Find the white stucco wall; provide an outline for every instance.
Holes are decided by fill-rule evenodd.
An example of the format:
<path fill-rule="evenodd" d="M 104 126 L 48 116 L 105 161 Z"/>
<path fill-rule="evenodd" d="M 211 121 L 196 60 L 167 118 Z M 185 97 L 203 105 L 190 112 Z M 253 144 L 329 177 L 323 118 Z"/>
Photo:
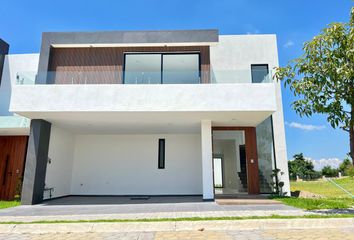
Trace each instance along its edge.
<path fill-rule="evenodd" d="M 240 77 L 235 78 L 234 81 L 251 83 L 251 64 L 267 64 L 271 74 L 274 72 L 274 67 L 279 67 L 278 57 L 277 42 L 276 35 L 220 35 L 218 44 L 210 47 L 210 52 L 211 64 L 214 72 L 217 74 L 224 72 L 230 72 L 226 75 L 231 75 L 230 73 L 239 73 Z M 275 154 L 278 168 L 285 173 L 280 180 L 285 182 L 284 189 L 289 195 L 290 191 L 290 185 L 288 171 L 288 165 L 285 134 L 283 111 L 281 91 L 281 86 L 279 82 L 274 81 L 276 104 L 276 110 L 273 114 L 273 126 L 275 150 Z"/>
<path fill-rule="evenodd" d="M 12 89 L 16 83 L 16 77 L 17 73 L 26 72 L 36 72 L 38 68 L 39 54 L 12 54 L 4 56 L 5 58 L 2 78 L 0 88 L 0 116 L 14 115 L 9 111 L 10 100 Z"/>
<path fill-rule="evenodd" d="M 125 195 L 144 194 L 148 195 L 173 194 L 202 194 L 202 178 L 201 147 L 200 134 L 169 134 L 165 135 L 77 135 L 75 138 L 75 148 L 74 161 L 72 175 L 71 194 L 90 195 Z M 158 169 L 158 138 L 166 138 L 166 150 L 165 169 Z"/>
<path fill-rule="evenodd" d="M 71 182 L 74 151 L 75 142 L 74 135 L 69 132 L 54 125 L 52 125 L 51 132 L 49 147 L 49 151 L 48 156 L 50 160 L 47 164 L 46 180 L 45 181 L 46 187 L 50 188 L 54 188 L 54 191 L 52 193 L 52 197 L 56 197 L 63 196 L 71 194 Z M 44 198 L 49 198 L 49 192 L 45 191 Z"/>
<path fill-rule="evenodd" d="M 251 64 L 268 64 L 270 70 L 277 66 L 277 58 L 278 60 L 277 50 L 276 35 L 219 35 L 219 43 L 210 47 L 210 59 L 213 71 L 232 71 L 236 74 L 239 73 L 243 74 L 243 80 L 239 77 L 238 79 L 243 82 L 251 83 Z"/>

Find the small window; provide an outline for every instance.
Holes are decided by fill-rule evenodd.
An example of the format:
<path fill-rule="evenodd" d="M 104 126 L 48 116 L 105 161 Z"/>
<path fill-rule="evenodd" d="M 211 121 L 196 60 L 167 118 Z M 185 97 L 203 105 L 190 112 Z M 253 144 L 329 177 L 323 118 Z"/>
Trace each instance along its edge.
<path fill-rule="evenodd" d="M 159 139 L 158 150 L 158 169 L 164 169 L 165 167 L 165 139 Z"/>
<path fill-rule="evenodd" d="M 254 64 L 256 65 L 251 65 L 252 83 L 260 83 L 269 82 L 268 79 L 268 72 L 269 74 L 268 68 L 268 64 Z"/>

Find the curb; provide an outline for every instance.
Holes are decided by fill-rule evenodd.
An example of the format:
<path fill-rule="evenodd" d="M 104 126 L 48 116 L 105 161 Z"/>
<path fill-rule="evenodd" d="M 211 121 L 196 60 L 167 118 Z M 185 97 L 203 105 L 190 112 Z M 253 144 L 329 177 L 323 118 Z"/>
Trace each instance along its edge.
<path fill-rule="evenodd" d="M 21 234 L 28 233 L 36 234 L 53 233 L 70 233 L 97 232 L 137 232 L 142 231 L 146 232 L 165 231 L 196 231 L 200 229 L 217 231 L 228 230 L 260 230 L 283 229 L 312 229 L 335 228 L 352 228 L 354 225 L 354 218 L 344 218 L 340 219 L 336 218 L 331 218 L 327 219 L 272 219 L 250 220 L 229 220 L 207 221 L 180 221 L 158 222 L 138 222 L 116 223 L 74 223 L 64 224 L 60 223 L 56 224 L 0 224 L 0 233 L 17 233 Z"/>
<path fill-rule="evenodd" d="M 0 222 L 23 222 L 44 221 L 67 220 L 89 220 L 130 219 L 148 219 L 171 218 L 182 218 L 205 217 L 241 217 L 264 216 L 270 216 L 274 214 L 278 215 L 289 216 L 301 216 L 315 214 L 315 213 L 308 212 L 301 210 L 291 210 L 269 211 L 255 210 L 257 211 L 230 211 L 226 210 L 224 211 L 216 211 L 194 212 L 165 212 L 143 213 L 110 214 L 91 214 L 69 215 L 50 215 L 22 216 L 0 216 Z"/>

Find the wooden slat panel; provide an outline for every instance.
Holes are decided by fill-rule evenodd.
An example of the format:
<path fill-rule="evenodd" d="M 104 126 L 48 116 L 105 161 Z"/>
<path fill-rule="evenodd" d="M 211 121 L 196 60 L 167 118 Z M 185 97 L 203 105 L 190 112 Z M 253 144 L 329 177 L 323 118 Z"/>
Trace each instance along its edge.
<path fill-rule="evenodd" d="M 17 189 L 22 180 L 24 168 L 25 157 L 27 146 L 28 136 L 1 136 L 0 139 L 0 200 L 13 200 L 17 192 Z M 5 169 L 7 160 L 8 158 L 7 169 Z"/>
<path fill-rule="evenodd" d="M 202 75 L 201 83 L 210 83 L 210 57 L 209 46 L 179 46 L 177 47 L 119 47 L 85 48 L 52 48 L 50 55 L 49 73 L 48 77 L 51 83 L 60 84 L 70 84 L 74 83 L 81 84 L 107 84 L 122 83 L 122 76 L 124 57 L 124 53 L 131 52 L 199 52 Z M 78 72 L 83 72 L 85 73 L 78 74 Z"/>
<path fill-rule="evenodd" d="M 248 192 L 250 194 L 259 194 L 260 192 L 259 179 L 258 158 L 257 148 L 256 135 L 256 129 L 254 128 L 249 128 L 245 130 L 246 152 L 247 170 Z"/>

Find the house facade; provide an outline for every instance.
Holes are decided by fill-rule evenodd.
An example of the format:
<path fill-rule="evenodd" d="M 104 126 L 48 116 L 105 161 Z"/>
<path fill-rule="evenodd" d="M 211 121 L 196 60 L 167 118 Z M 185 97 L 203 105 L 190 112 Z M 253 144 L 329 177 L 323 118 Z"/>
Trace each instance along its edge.
<path fill-rule="evenodd" d="M 0 38 L 0 200 L 13 200 L 17 195 L 17 199 L 21 191 L 21 186 L 23 175 L 29 130 L 30 123 L 30 119 L 9 112 L 9 108 L 11 93 L 11 87 L 12 85 L 10 79 L 15 79 L 16 75 L 14 71 L 10 72 L 10 69 L 16 70 L 25 70 L 29 67 L 28 63 L 25 63 L 26 59 L 32 58 L 34 56 L 12 55 L 8 55 L 9 47 L 9 44 Z"/>
<path fill-rule="evenodd" d="M 43 33 L 40 54 L 19 56 L 25 69 L 14 65 L 8 80 L 11 84 L 10 112 L 31 120 L 22 190 L 22 204 L 35 204 L 47 199 L 72 195 L 116 195 L 120 196 L 155 195 L 202 195 L 204 200 L 211 200 L 224 195 L 272 193 L 273 187 L 272 169 L 278 168 L 284 173 L 280 178 L 285 184 L 283 190 L 289 193 L 289 183 L 280 84 L 272 79 L 271 70 L 278 65 L 276 35 L 219 35 L 218 30 L 182 30 L 178 31 L 134 31 Z M 11 67 L 11 55 L 7 57 Z"/>

